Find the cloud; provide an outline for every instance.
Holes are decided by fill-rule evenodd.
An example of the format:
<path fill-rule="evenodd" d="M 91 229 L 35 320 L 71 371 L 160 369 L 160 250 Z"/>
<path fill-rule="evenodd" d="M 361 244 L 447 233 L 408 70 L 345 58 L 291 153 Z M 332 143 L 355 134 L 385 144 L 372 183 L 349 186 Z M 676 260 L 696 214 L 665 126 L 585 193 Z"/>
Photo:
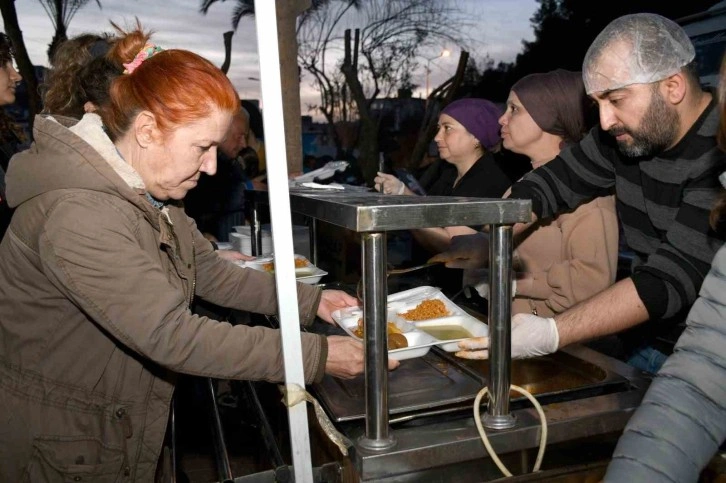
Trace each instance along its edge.
<path fill-rule="evenodd" d="M 184 48 L 198 53 L 217 65 L 221 65 L 224 59 L 222 34 L 231 29 L 232 10 L 236 2 L 218 2 L 211 7 L 206 15 L 199 13 L 199 0 L 166 0 L 162 2 L 135 0 L 103 0 L 101 9 L 92 1 L 76 13 L 69 26 L 68 36 L 72 37 L 81 33 L 110 31 L 109 19 L 124 26 L 132 25 L 136 16 L 145 28 L 155 30 L 154 39 L 157 44 L 167 48 Z M 533 34 L 529 19 L 539 6 L 536 0 L 459 0 L 460 7 L 474 23 L 468 34 L 473 39 L 469 54 L 476 60 L 484 59 L 487 55 L 497 61 L 512 61 L 521 48 L 521 39 L 533 39 Z M 260 97 L 259 81 L 248 78 L 260 79 L 255 18 L 243 18 L 233 37 L 232 61 L 228 76 L 243 98 L 256 99 Z M 51 21 L 38 1 L 23 1 L 16 4 L 20 25 L 31 60 L 38 65 L 48 65 L 46 52 L 54 32 Z M 451 57 L 438 59 L 431 64 L 430 82 L 432 86 L 438 85 L 453 74 L 459 57 L 453 52 Z M 309 80 L 303 80 L 301 87 L 302 110 L 305 115 L 308 104 L 319 104 L 319 95 L 310 85 Z M 425 72 L 422 66 L 414 76 L 422 87 L 425 83 Z"/>

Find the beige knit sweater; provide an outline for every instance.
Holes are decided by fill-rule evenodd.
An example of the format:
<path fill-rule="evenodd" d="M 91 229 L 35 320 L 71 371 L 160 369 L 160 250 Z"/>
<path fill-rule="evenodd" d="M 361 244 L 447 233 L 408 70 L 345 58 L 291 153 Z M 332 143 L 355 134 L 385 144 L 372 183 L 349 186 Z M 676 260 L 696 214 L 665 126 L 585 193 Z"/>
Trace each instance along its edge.
<path fill-rule="evenodd" d="M 513 301 L 512 314 L 535 311 L 539 316 L 550 317 L 596 294 L 614 283 L 617 269 L 618 249 L 618 228 L 614 195 L 596 199 L 579 207 L 573 212 L 560 215 L 556 218 L 537 223 L 517 237 L 514 264 L 517 275 L 516 295 Z"/>

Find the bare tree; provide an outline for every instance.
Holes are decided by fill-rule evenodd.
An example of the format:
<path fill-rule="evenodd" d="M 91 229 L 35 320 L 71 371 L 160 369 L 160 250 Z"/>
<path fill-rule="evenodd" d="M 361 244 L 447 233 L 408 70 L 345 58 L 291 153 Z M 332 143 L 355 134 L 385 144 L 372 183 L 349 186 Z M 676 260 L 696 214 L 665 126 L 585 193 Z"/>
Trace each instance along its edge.
<path fill-rule="evenodd" d="M 280 51 L 281 75 L 283 91 L 283 108 L 288 166 L 288 170 L 292 172 L 302 170 L 302 134 L 300 104 L 299 73 L 297 62 L 297 52 L 296 29 L 297 19 L 300 14 L 310 8 L 318 8 L 330 0 L 285 0 L 277 1 L 278 33 L 278 39 Z M 254 0 L 237 0 L 233 12 L 232 25 L 235 32 L 242 17 L 255 15 Z M 211 5 L 223 0 L 202 0 L 200 11 L 206 14 Z"/>
<path fill-rule="evenodd" d="M 299 44 L 298 61 L 304 70 L 313 76 L 313 87 L 320 92 L 320 103 L 316 105 L 308 105 L 308 109 L 318 111 L 324 116 L 328 124 L 328 131 L 336 147 L 337 157 L 344 156 L 345 150 L 335 123 L 348 121 L 355 107 L 348 95 L 348 87 L 341 68 L 342 62 L 339 53 L 335 51 L 336 46 L 340 48 L 342 38 L 339 26 L 348 13 L 361 7 L 359 1 L 333 1 L 319 8 L 304 13 L 299 23 L 297 36 Z"/>
<path fill-rule="evenodd" d="M 89 3 L 90 0 L 39 0 L 50 19 L 55 29 L 55 33 L 48 49 L 48 59 L 52 62 L 53 55 L 58 45 L 67 39 L 67 29 L 73 16 L 82 8 Z M 102 9 L 100 0 L 95 0 L 95 3 Z"/>
<path fill-rule="evenodd" d="M 313 14 L 303 16 L 299 30 L 300 47 L 298 57 L 303 68 L 313 76 L 315 84 L 321 91 L 320 110 L 329 122 L 335 122 L 350 112 L 346 95 L 350 94 L 361 127 L 358 142 L 361 168 L 366 181 L 370 182 L 375 175 L 378 157 L 378 122 L 371 109 L 373 102 L 380 97 L 389 97 L 401 86 L 411 85 L 411 73 L 415 71 L 423 55 L 444 45 L 466 45 L 461 33 L 469 23 L 457 7 L 444 0 L 370 0 L 362 2 L 358 10 L 345 9 L 340 0 L 330 2 Z M 345 30 L 358 26 L 356 46 L 345 42 Z M 336 70 L 343 71 L 347 89 L 338 88 Z"/>

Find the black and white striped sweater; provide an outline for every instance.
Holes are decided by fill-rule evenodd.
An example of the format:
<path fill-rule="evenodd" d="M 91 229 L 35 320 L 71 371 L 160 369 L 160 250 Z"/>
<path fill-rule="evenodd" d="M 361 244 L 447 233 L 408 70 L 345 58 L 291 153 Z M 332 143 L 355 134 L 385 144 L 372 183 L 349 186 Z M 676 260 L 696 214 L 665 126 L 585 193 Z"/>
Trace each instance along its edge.
<path fill-rule="evenodd" d="M 717 176 L 726 169 L 726 155 L 718 149 L 716 141 L 719 119 L 717 103 L 713 100 L 679 143 L 671 149 L 654 157 L 630 158 L 621 155 L 613 137 L 596 126 L 580 143 L 566 147 L 556 159 L 526 175 L 521 181 L 513 186 L 511 197 L 531 199 L 534 213 L 541 219 L 573 209 L 585 201 L 616 192 L 617 210 L 627 244 L 636 255 L 631 278 L 650 316 L 650 323 L 646 325 L 647 337 L 661 337 L 673 342 L 682 330 L 673 326 L 683 321 L 696 297 L 713 258 L 722 242 L 709 227 L 708 216 L 721 189 Z"/>

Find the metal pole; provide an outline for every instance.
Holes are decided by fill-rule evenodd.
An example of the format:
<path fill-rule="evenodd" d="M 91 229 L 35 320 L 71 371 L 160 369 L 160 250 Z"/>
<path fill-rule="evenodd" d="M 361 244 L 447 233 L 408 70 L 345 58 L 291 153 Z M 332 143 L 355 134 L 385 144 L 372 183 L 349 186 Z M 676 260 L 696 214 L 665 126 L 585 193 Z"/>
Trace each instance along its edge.
<path fill-rule="evenodd" d="M 509 412 L 509 398 L 511 375 L 511 304 L 512 292 L 511 281 L 513 234 L 511 225 L 491 225 L 490 238 L 490 259 L 489 282 L 490 289 L 489 312 L 489 377 L 488 381 L 489 397 L 488 413 L 484 419 L 484 425 L 491 429 L 504 429 L 512 427 L 516 424 L 515 417 Z"/>
<path fill-rule="evenodd" d="M 255 7 L 261 79 L 262 100 L 265 108 L 263 118 L 265 131 L 271 139 L 279 140 L 266 146 L 271 220 L 275 258 L 275 273 L 284 365 L 285 385 L 290 393 L 297 387 L 304 388 L 305 384 L 300 330 L 295 271 L 292 261 L 294 257 L 290 200 L 287 171 L 287 164 L 278 36 L 277 2 L 265 0 L 255 0 Z M 288 407 L 289 430 L 294 472 L 294 478 L 297 483 L 312 482 L 313 478 L 306 403 L 301 403 Z"/>
<path fill-rule="evenodd" d="M 395 439 L 389 434 L 388 413 L 388 384 L 387 313 L 386 232 L 362 233 L 363 293 L 363 305 L 365 357 L 365 390 L 366 412 L 366 431 L 364 436 L 359 439 L 359 443 L 367 449 L 375 451 L 385 450 L 395 445 Z"/>
<path fill-rule="evenodd" d="M 170 479 L 171 483 L 176 483 L 177 479 L 177 455 L 176 432 L 175 409 L 176 402 L 176 398 L 172 398 L 170 419 L 171 431 L 171 472 Z"/>
<path fill-rule="evenodd" d="M 256 256 L 262 255 L 262 233 L 259 212 L 259 204 L 256 200 L 253 204 L 250 234 L 251 242 L 251 254 Z"/>
<path fill-rule="evenodd" d="M 210 399 L 210 404 L 212 424 L 213 442 L 215 453 L 215 458 L 222 483 L 233 482 L 233 476 L 229 460 L 226 446 L 224 438 L 224 434 L 216 398 L 213 382 L 211 378 L 206 378 L 206 385 Z"/>
<path fill-rule="evenodd" d="M 309 226 L 310 232 L 309 234 L 310 238 L 310 242 L 311 260 L 314 266 L 318 266 L 318 258 L 317 235 L 317 219 L 313 218 L 309 218 Z"/>

